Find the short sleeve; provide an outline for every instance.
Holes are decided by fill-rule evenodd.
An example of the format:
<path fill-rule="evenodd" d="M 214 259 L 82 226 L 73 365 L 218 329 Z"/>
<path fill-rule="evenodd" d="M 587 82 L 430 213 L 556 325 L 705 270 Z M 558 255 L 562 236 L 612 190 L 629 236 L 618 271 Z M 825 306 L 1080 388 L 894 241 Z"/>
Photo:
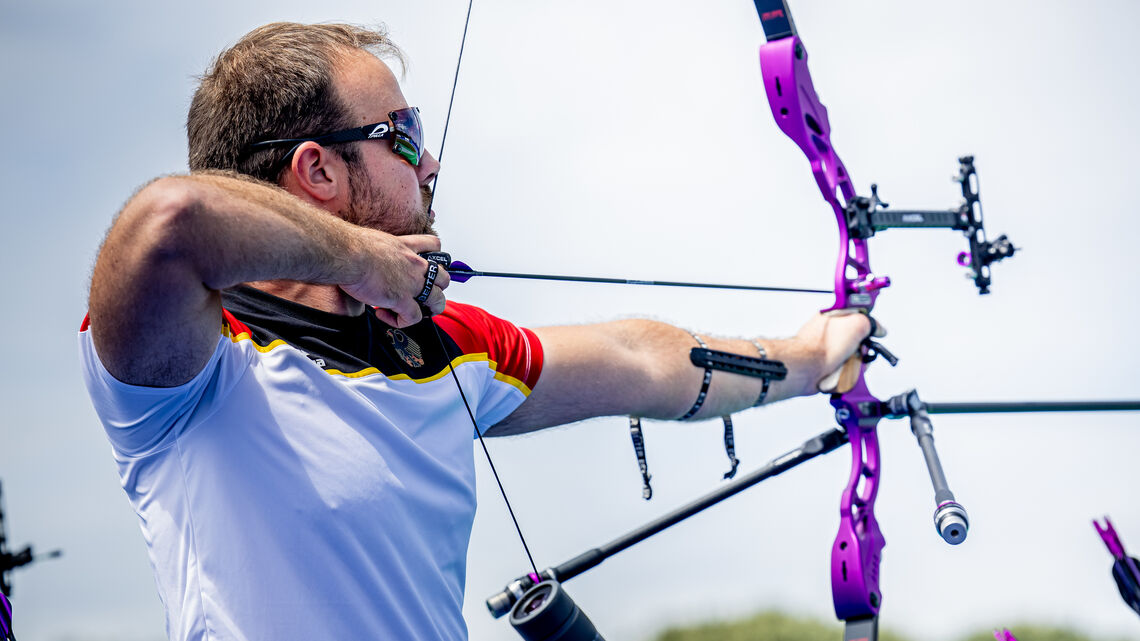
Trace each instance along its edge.
<path fill-rule="evenodd" d="M 127 384 L 115 378 L 103 365 L 96 352 L 90 328 L 86 321 L 78 339 L 82 374 L 94 407 L 117 454 L 135 457 L 144 456 L 168 447 L 185 431 L 208 416 L 226 396 L 249 367 L 249 357 L 229 336 L 228 328 L 224 327 L 210 360 L 193 379 L 176 387 L 150 387 Z"/>
<path fill-rule="evenodd" d="M 476 417 L 482 431 L 505 418 L 525 400 L 540 377 L 543 363 L 543 352 L 541 343 L 534 332 L 494 316 L 477 307 L 448 301 L 444 313 L 434 318 L 437 325 L 453 339 L 464 354 L 485 354 L 494 374 L 484 387 Z"/>

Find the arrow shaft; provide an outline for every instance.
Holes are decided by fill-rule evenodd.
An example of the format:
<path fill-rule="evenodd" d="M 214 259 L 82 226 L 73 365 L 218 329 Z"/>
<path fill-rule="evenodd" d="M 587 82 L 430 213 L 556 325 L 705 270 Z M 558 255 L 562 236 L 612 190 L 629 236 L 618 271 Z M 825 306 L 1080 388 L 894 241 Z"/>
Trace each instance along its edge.
<path fill-rule="evenodd" d="M 614 284 L 699 288 L 756 291 L 769 291 L 826 294 L 834 294 L 832 290 L 800 288 L 702 283 L 614 278 L 542 274 L 485 271 L 473 270 L 456 269 L 448 271 L 451 275 L 541 280 Z"/>

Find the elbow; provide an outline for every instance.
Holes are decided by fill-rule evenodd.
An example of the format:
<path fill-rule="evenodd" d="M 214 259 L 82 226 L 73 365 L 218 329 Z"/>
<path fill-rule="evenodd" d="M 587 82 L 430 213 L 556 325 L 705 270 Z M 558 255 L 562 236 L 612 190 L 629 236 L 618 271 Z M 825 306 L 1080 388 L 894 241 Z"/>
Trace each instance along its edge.
<path fill-rule="evenodd" d="M 190 182 L 174 177 L 157 179 L 146 185 L 131 198 L 113 223 L 99 252 L 93 276 L 93 288 L 103 279 L 132 280 L 164 273 L 179 265 L 186 266 L 194 261 L 192 248 L 195 222 L 203 209 L 201 196 Z"/>
<path fill-rule="evenodd" d="M 195 230 L 202 225 L 203 197 L 196 185 L 191 181 L 177 177 L 164 177 L 151 182 L 138 192 L 126 206 L 108 237 L 108 246 L 114 241 L 116 253 L 124 257 L 130 257 L 144 269 L 151 270 L 178 263 L 194 260 L 193 251 L 194 239 L 200 235 Z"/>
<path fill-rule="evenodd" d="M 195 220 L 203 210 L 203 199 L 191 181 L 167 176 L 154 181 L 145 187 L 128 206 L 124 213 L 130 220 L 130 231 L 140 246 L 153 248 L 156 257 L 171 257 L 178 254 L 185 245 L 185 238 L 195 226 Z"/>

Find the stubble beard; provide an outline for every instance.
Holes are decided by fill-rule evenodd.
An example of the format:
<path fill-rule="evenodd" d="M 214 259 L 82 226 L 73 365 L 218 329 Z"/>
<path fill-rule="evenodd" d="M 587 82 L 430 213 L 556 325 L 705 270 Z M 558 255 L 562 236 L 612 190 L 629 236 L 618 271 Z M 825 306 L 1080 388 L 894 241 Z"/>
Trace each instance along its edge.
<path fill-rule="evenodd" d="M 403 235 L 422 234 L 438 236 L 431 219 L 431 210 L 433 195 L 429 186 L 422 186 L 418 205 L 398 204 L 373 185 L 366 174 L 354 167 L 350 167 L 349 172 L 350 202 L 348 210 L 342 215 L 346 221 L 358 225 L 382 231 L 397 236 Z"/>

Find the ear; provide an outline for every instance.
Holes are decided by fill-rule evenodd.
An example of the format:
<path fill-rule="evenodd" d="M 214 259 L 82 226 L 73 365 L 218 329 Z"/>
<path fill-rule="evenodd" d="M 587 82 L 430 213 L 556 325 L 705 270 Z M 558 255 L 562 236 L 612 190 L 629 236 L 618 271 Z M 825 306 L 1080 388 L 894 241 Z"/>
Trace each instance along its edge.
<path fill-rule="evenodd" d="M 311 140 L 300 145 L 293 155 L 286 180 L 286 184 L 291 183 L 303 194 L 320 204 L 329 204 L 340 199 L 347 199 L 349 195 L 349 184 L 348 167 L 339 155 Z"/>

